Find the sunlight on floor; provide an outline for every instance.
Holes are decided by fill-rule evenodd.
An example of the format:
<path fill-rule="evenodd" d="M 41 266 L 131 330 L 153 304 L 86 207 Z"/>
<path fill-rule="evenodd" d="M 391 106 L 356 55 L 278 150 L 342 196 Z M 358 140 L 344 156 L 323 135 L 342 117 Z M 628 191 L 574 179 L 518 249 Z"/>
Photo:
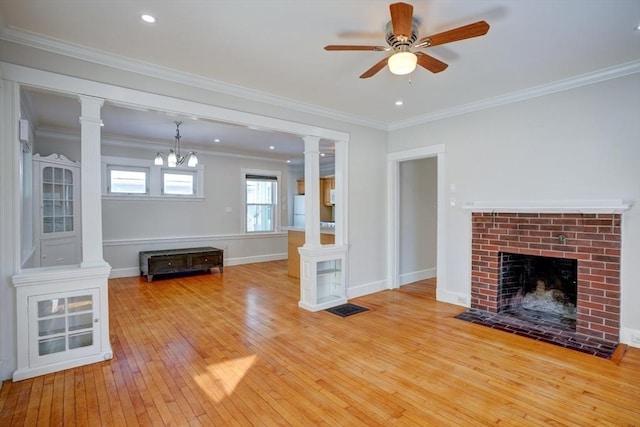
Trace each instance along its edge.
<path fill-rule="evenodd" d="M 206 372 L 200 375 L 197 375 L 193 378 L 200 388 L 207 393 L 212 400 L 219 402 L 233 393 L 239 383 L 254 364 L 257 358 L 256 354 L 247 357 L 230 360 L 215 364 L 207 367 Z"/>

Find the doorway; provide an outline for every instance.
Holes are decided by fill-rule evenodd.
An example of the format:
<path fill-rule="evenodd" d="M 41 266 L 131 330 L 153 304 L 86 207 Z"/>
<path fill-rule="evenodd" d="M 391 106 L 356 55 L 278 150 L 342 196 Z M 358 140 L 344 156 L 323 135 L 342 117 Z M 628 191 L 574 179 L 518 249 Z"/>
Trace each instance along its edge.
<path fill-rule="evenodd" d="M 389 288 L 396 289 L 405 284 L 437 276 L 436 297 L 439 289 L 445 289 L 446 273 L 445 269 L 444 230 L 445 219 L 444 210 L 444 182 L 445 152 L 444 145 L 436 145 L 388 154 L 388 168 L 389 172 L 388 187 L 389 224 L 388 255 Z M 435 218 L 435 224 L 426 224 L 418 223 L 426 213 L 430 216 L 429 223 Z M 435 183 L 414 182 L 413 179 L 422 179 L 435 176 Z M 422 238 L 431 242 L 417 241 Z M 418 253 L 430 251 L 435 253 Z M 423 194 L 431 192 L 436 194 Z"/>

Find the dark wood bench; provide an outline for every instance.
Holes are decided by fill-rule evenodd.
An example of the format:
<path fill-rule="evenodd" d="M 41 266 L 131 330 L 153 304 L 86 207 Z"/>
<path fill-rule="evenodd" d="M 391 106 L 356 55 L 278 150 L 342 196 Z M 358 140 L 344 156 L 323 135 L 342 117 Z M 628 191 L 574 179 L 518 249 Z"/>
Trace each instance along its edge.
<path fill-rule="evenodd" d="M 211 268 L 218 267 L 221 274 L 223 271 L 223 250 L 212 247 L 198 247 L 196 248 L 191 248 L 164 250 L 144 251 L 139 252 L 140 275 L 147 275 L 147 281 L 151 282 L 155 274 L 169 274 L 190 272 L 197 271 L 206 271 L 210 272 Z"/>

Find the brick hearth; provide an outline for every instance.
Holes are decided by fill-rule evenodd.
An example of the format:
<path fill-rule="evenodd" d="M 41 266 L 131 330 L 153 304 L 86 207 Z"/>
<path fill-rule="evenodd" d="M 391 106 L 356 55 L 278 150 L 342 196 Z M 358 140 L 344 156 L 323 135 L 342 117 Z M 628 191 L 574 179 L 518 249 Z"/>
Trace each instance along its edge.
<path fill-rule="evenodd" d="M 578 287 L 576 332 L 614 342 L 619 340 L 620 296 L 620 261 L 621 245 L 620 214 L 526 213 L 500 213 L 472 212 L 472 270 L 471 307 L 494 313 L 500 312 L 499 295 L 500 252 L 574 259 L 578 260 Z"/>

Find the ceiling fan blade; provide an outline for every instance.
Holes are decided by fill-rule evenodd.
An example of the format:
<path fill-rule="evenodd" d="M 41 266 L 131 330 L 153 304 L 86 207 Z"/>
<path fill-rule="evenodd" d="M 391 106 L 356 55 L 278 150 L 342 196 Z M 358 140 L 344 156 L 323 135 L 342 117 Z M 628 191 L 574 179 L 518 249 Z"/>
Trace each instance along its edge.
<path fill-rule="evenodd" d="M 377 63 L 360 76 L 361 80 L 362 79 L 368 78 L 373 76 L 386 66 L 388 61 L 388 56 Z"/>
<path fill-rule="evenodd" d="M 484 21 L 480 21 L 436 34 L 422 38 L 413 47 L 428 47 L 435 46 L 466 39 L 485 35 L 488 31 L 490 27 L 488 23 Z"/>
<path fill-rule="evenodd" d="M 413 6 L 405 3 L 394 3 L 389 6 L 393 31 L 396 38 L 403 36 L 408 38 L 411 36 L 413 20 Z"/>
<path fill-rule="evenodd" d="M 328 45 L 323 48 L 328 51 L 387 51 L 391 49 L 389 47 L 377 46 L 355 45 Z"/>
<path fill-rule="evenodd" d="M 415 52 L 418 59 L 417 63 L 424 68 L 434 73 L 438 73 L 445 70 L 449 65 L 431 56 L 421 52 Z"/>

